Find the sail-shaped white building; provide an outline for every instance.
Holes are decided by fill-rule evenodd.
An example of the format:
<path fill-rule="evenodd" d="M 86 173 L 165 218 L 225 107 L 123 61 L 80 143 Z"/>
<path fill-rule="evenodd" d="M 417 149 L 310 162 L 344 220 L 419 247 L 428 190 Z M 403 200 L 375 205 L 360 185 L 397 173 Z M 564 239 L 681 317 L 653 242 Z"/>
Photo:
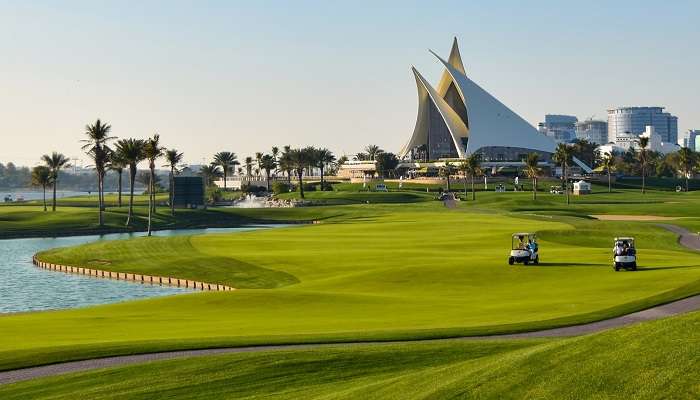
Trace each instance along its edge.
<path fill-rule="evenodd" d="M 480 153 L 484 160 L 499 161 L 521 161 L 523 155 L 533 151 L 540 153 L 543 159 L 548 159 L 557 146 L 551 139 L 539 133 L 537 129 L 469 78 L 463 64 L 455 37 L 449 57 L 447 61 L 431 51 L 445 67 L 437 88 L 433 88 L 414 66 L 412 70 L 417 84 L 419 104 L 415 127 L 410 139 L 399 153 L 401 159 L 419 161 L 436 160 L 446 158 L 463 158 L 472 153 Z"/>

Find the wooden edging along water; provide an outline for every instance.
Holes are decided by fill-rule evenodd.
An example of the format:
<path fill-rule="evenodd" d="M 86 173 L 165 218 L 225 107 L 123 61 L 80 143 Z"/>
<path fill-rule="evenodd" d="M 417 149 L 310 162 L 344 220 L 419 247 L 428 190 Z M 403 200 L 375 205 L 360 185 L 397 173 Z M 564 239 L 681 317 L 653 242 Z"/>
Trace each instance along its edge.
<path fill-rule="evenodd" d="M 147 284 L 186 288 L 204 291 L 232 291 L 236 289 L 229 286 L 170 277 L 154 276 L 131 273 L 106 271 L 81 267 L 68 266 L 57 264 L 49 263 L 39 260 L 35 254 L 32 258 L 33 264 L 38 267 L 49 270 L 108 279 L 122 280 Z"/>

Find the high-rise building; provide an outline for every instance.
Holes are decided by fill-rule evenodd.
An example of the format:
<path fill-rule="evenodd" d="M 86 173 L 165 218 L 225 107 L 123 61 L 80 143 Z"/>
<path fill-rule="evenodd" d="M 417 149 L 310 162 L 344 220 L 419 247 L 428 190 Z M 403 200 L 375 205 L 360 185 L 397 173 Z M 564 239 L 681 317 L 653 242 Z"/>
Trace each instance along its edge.
<path fill-rule="evenodd" d="M 689 130 L 685 132 L 679 140 L 678 144 L 683 147 L 687 147 L 693 151 L 697 151 L 700 147 L 700 130 Z"/>
<path fill-rule="evenodd" d="M 576 139 L 584 139 L 590 142 L 602 145 L 608 143 L 608 123 L 605 121 L 590 119 L 576 123 Z"/>
<path fill-rule="evenodd" d="M 622 138 L 631 135 L 638 135 L 645 132 L 647 126 L 652 126 L 657 134 L 661 136 L 663 142 L 668 143 L 677 143 L 678 139 L 678 118 L 664 111 L 664 107 L 620 107 L 608 110 L 608 141 L 617 143 L 618 137 Z"/>
<path fill-rule="evenodd" d="M 570 142 L 576 138 L 576 125 L 578 121 L 577 117 L 566 115 L 559 115 L 547 114 L 545 117 L 545 121 L 538 124 L 538 130 L 543 134 L 558 142 Z"/>

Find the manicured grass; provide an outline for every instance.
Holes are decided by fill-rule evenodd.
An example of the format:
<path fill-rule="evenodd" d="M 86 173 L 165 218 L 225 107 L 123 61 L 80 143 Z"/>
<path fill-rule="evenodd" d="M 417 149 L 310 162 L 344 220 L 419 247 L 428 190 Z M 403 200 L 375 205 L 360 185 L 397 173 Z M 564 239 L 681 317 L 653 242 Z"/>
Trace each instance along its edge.
<path fill-rule="evenodd" d="M 334 346 L 321 348 L 234 354 L 163 361 L 34 380 L 0 387 L 0 397 L 4 399 L 74 399 L 77 392 L 92 399 L 136 398 L 205 399 L 299 398 L 380 399 L 392 398 L 567 399 L 599 398 L 614 399 L 694 399 L 700 397 L 700 385 L 697 378 L 700 373 L 700 348 L 697 344 L 700 312 L 688 315 L 650 322 L 582 337 L 564 339 L 503 341 L 449 341 L 378 345 Z"/>
<path fill-rule="evenodd" d="M 426 338 L 522 331 L 584 322 L 609 317 L 700 292 L 700 257 L 679 247 L 673 234 L 649 224 L 628 222 L 624 224 L 560 217 L 560 221 L 541 217 L 517 218 L 491 210 L 471 210 L 484 200 L 449 211 L 438 202 L 312 207 L 288 212 L 326 213 L 322 224 L 242 233 L 209 235 L 175 239 L 148 238 L 97 244 L 45 253 L 41 256 L 52 262 L 158 275 L 185 275 L 194 279 L 226 283 L 244 289 L 229 293 L 193 294 L 84 309 L 0 317 L 0 330 L 7 333 L 0 338 L 0 369 L 112 354 L 155 351 L 161 349 L 276 343 Z M 512 231 L 540 231 L 542 265 L 538 266 L 506 266 Z M 641 271 L 634 273 L 614 273 L 609 263 L 612 236 L 632 233 L 639 237 Z"/>

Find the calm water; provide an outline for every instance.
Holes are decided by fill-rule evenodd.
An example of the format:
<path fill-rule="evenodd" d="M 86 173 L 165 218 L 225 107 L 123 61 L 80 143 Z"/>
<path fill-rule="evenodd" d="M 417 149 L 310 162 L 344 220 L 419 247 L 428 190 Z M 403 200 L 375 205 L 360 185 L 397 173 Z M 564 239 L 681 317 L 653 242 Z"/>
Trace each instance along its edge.
<path fill-rule="evenodd" d="M 25 201 L 38 200 L 43 200 L 43 191 L 33 191 L 13 189 L 0 189 L 0 202 L 2 202 L 6 196 L 10 196 L 13 201 L 22 197 Z M 86 196 L 97 192 L 75 191 L 67 191 L 57 190 L 57 199 L 71 197 Z M 47 188 L 46 195 L 47 201 L 50 201 L 52 197 L 52 192 L 50 188 Z M 115 192 L 104 192 L 108 194 Z"/>
<path fill-rule="evenodd" d="M 146 235 L 141 233 L 132 233 L 52 238 L 36 238 L 0 240 L 0 281 L 2 285 L 0 292 L 0 313 L 71 308 L 117 302 L 142 298 L 161 296 L 187 292 L 187 289 L 167 287 L 89 277 L 45 270 L 35 267 L 31 261 L 32 255 L 39 251 L 53 248 L 106 240 L 125 239 Z M 154 236 L 166 236 L 244 231 L 265 228 L 260 226 L 238 228 L 217 228 L 157 231 Z"/>

